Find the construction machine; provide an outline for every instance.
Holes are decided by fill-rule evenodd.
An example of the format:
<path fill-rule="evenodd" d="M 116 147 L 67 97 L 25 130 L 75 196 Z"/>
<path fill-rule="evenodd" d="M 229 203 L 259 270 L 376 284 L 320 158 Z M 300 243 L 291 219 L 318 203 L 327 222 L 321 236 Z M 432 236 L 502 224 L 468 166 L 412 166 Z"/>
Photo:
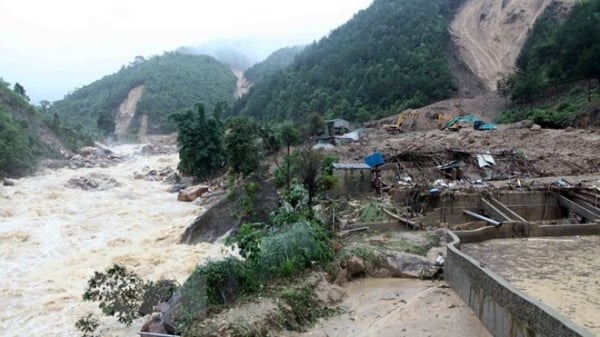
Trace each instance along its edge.
<path fill-rule="evenodd" d="M 406 121 L 410 119 L 411 123 L 410 127 L 415 128 L 420 115 L 420 112 L 417 110 L 411 110 L 406 112 L 401 113 L 394 124 L 384 124 L 383 127 L 385 131 L 392 132 L 402 132 L 402 127 Z"/>
<path fill-rule="evenodd" d="M 453 115 L 448 113 L 444 114 L 445 113 L 439 113 L 438 116 L 437 120 L 438 124 L 438 128 L 441 130 L 444 130 L 447 126 L 448 122 L 453 119 L 454 116 Z"/>

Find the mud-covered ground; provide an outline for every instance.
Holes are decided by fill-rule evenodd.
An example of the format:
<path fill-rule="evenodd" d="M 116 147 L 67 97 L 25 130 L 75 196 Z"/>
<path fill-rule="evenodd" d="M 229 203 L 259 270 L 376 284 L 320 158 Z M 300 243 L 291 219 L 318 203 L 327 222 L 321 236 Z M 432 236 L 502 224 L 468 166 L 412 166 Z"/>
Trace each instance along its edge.
<path fill-rule="evenodd" d="M 516 287 L 538 300 L 557 310 L 578 324 L 589 330 L 595 335 L 600 336 L 600 260 L 600 236 L 549 237 L 490 240 L 482 243 L 461 245 L 462 250 L 479 260 L 487 267 L 503 277 Z"/>
<path fill-rule="evenodd" d="M 444 283 L 406 279 L 385 279 L 367 278 L 349 283 L 344 288 L 347 295 L 340 305 L 342 314 L 322 321 L 305 333 L 292 333 L 285 335 L 291 337 L 315 337 L 319 336 L 338 337 L 352 336 L 359 337 L 375 336 L 384 337 L 406 337 L 435 336 L 458 337 L 468 336 L 477 337 L 492 337 L 468 306 Z"/>

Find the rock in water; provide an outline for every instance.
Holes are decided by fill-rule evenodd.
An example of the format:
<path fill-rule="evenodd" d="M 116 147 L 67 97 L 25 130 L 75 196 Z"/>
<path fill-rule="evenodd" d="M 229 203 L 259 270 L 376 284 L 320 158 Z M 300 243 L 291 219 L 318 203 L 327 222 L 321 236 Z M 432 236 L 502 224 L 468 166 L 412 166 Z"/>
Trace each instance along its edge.
<path fill-rule="evenodd" d="M 209 190 L 208 186 L 204 185 L 194 185 L 196 186 L 191 186 L 179 192 L 178 196 L 178 200 L 180 201 L 184 201 L 189 202 L 194 200 L 199 197 L 203 194 L 207 192 Z"/>
<path fill-rule="evenodd" d="M 163 314 L 160 312 L 154 312 L 151 316 L 149 320 L 141 327 L 141 332 L 145 332 L 163 334 L 169 334 L 174 335 L 176 332 L 175 328 L 167 322 L 163 320 Z M 139 335 L 142 337 L 154 337 L 154 335 L 148 334 L 143 334 L 143 333 Z"/>

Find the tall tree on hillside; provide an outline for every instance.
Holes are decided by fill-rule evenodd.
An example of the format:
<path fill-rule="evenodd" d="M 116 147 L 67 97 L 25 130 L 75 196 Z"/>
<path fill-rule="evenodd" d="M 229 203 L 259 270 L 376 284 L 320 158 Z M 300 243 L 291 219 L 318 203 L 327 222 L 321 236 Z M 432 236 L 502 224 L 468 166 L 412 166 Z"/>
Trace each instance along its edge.
<path fill-rule="evenodd" d="M 50 102 L 47 100 L 41 100 L 39 103 L 39 111 L 43 114 L 47 114 L 51 106 L 51 102 Z"/>
<path fill-rule="evenodd" d="M 225 134 L 224 145 L 227 162 L 231 169 L 232 173 L 247 176 L 255 171 L 259 168 L 262 155 L 262 148 L 260 139 L 258 133 L 258 127 L 254 121 L 246 117 L 233 117 L 226 122 L 227 130 Z"/>
<path fill-rule="evenodd" d="M 178 143 L 180 147 L 180 161 L 178 168 L 182 173 L 204 178 L 207 182 L 221 167 L 223 163 L 223 125 L 221 121 L 213 117 L 207 119 L 203 103 L 199 103 L 195 105 L 195 110 L 189 109 L 173 114 L 168 118 L 177 125 L 178 133 Z"/>
<path fill-rule="evenodd" d="M 290 148 L 292 145 L 296 145 L 300 144 L 301 140 L 301 134 L 298 129 L 297 125 L 289 121 L 287 121 L 280 125 L 278 129 L 278 138 L 281 144 L 287 148 L 286 173 L 286 187 L 289 188 L 290 184 Z"/>
<path fill-rule="evenodd" d="M 115 122 L 111 113 L 105 110 L 100 112 L 96 121 L 98 129 L 103 130 L 105 136 L 107 136 L 111 134 L 115 131 L 116 126 Z"/>
<path fill-rule="evenodd" d="M 28 102 L 30 101 L 30 99 L 26 94 L 26 92 L 23 86 L 17 82 L 16 82 L 13 87 L 13 91 L 16 93 Z"/>

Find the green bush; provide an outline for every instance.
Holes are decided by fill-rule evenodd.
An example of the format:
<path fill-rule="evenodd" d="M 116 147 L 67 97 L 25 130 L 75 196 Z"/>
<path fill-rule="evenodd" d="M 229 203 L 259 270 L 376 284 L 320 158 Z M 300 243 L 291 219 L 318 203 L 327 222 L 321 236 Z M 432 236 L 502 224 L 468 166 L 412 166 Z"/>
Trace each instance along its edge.
<path fill-rule="evenodd" d="M 234 302 L 241 294 L 254 292 L 257 288 L 258 280 L 246 263 L 234 257 L 229 257 L 224 260 L 218 261 L 212 261 L 204 265 L 197 268 L 184 284 L 184 287 L 197 283 L 200 284 L 204 283 L 206 290 L 206 297 L 208 305 L 215 305 L 228 304 Z"/>
<path fill-rule="evenodd" d="M 313 265 L 313 263 L 320 264 L 326 263 L 332 259 L 333 254 L 327 233 L 318 225 L 309 223 L 305 221 L 284 226 L 280 228 L 274 229 L 272 234 L 264 238 L 261 244 L 261 249 L 260 256 L 256 262 L 259 267 L 266 271 L 269 277 L 289 277 L 298 273 Z"/>

